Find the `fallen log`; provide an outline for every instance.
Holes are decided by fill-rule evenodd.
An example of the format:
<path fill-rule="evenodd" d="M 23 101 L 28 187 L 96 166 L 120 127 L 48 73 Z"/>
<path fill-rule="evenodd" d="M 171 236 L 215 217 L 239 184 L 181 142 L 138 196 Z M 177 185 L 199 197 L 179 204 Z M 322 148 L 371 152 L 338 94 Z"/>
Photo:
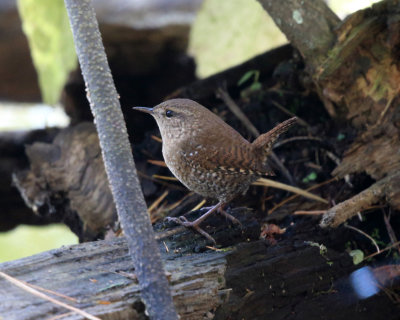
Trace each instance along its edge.
<path fill-rule="evenodd" d="M 277 319 L 321 319 L 322 314 L 324 319 L 396 319 L 398 315 L 397 308 L 385 294 L 379 294 L 367 300 L 356 301 L 352 289 L 346 283 L 347 276 L 356 269 L 347 253 L 339 250 L 347 239 L 346 230 L 344 236 L 329 236 L 327 231 L 315 227 L 315 221 L 308 219 L 300 219 L 282 235 L 275 245 L 258 238 L 260 227 L 247 209 L 235 209 L 232 213 L 241 220 L 244 228 L 229 227 L 224 219 L 218 216 L 210 219 L 214 236 L 221 248 L 206 247 L 206 241 L 198 235 L 181 227 L 165 230 L 165 225 L 159 224 L 157 234 L 177 309 L 182 319 Z M 92 242 L 60 248 L 15 261 L 0 264 L 0 270 L 16 278 L 37 286 L 60 293 L 76 300 L 74 302 L 46 293 L 55 298 L 103 319 L 145 319 L 144 306 L 140 299 L 140 292 L 124 239 L 117 239 Z M 5 319 L 31 320 L 36 319 L 83 319 L 81 316 L 28 293 L 0 278 L 0 315 Z"/>

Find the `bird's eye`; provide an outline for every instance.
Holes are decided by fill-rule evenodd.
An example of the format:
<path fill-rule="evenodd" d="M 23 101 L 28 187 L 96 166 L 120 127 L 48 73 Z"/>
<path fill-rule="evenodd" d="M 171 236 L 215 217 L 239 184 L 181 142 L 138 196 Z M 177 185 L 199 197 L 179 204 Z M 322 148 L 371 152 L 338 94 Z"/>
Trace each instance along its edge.
<path fill-rule="evenodd" d="M 175 113 L 171 110 L 166 110 L 166 113 L 165 114 L 167 118 L 171 118 L 174 114 Z"/>

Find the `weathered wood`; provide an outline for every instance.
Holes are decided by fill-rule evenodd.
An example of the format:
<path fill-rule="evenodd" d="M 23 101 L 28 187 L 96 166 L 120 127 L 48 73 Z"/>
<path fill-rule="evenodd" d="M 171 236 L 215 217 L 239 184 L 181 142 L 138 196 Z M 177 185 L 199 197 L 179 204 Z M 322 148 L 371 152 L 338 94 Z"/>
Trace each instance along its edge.
<path fill-rule="evenodd" d="M 336 205 L 328 210 L 324 214 L 320 224 L 321 227 L 336 227 L 358 214 L 360 212 L 370 207 L 379 202 L 382 198 L 386 196 L 386 200 L 394 207 L 398 207 L 400 204 L 400 191 L 398 187 L 400 183 L 400 173 L 394 174 L 380 180 L 358 194 L 351 198 Z"/>
<path fill-rule="evenodd" d="M 281 19 L 287 23 L 277 23 L 294 45 L 302 52 L 316 86 L 329 114 L 333 117 L 349 121 L 356 131 L 356 136 L 343 154 L 343 160 L 333 172 L 335 176 L 342 178 L 351 174 L 365 172 L 379 183 L 382 178 L 384 182 L 397 180 L 395 176 L 400 169 L 400 154 L 398 150 L 400 143 L 399 117 L 400 65 L 398 52 L 399 44 L 400 9 L 396 0 L 387 0 L 376 4 L 370 8 L 356 12 L 341 22 L 332 18 L 330 10 L 320 10 L 323 6 L 322 1 L 311 1 L 307 4 L 301 1 L 287 1 L 284 11 L 270 1 L 260 0 L 276 22 Z M 379 198 L 388 198 L 391 205 L 396 209 L 400 209 L 399 202 L 393 198 L 400 193 L 400 185 L 389 184 L 389 187 L 380 189 L 384 192 Z M 302 32 L 315 23 L 318 27 L 315 32 Z M 352 198 L 353 202 L 363 196 Z M 295 13 L 301 18 L 296 21 Z M 315 14 L 321 15 L 315 20 Z M 360 202 L 357 207 L 364 206 Z M 314 36 L 320 33 L 321 37 Z"/>
<path fill-rule="evenodd" d="M 26 206 L 20 194 L 17 189 L 12 183 L 12 173 L 24 169 L 29 165 L 28 160 L 25 154 L 25 145 L 35 142 L 48 142 L 54 139 L 59 130 L 54 128 L 50 128 L 43 130 L 4 132 L 0 133 L 0 208 L 0 231 L 7 231 L 21 224 L 33 224 L 38 225 L 57 221 L 55 219 L 34 215 L 31 209 Z"/>
<path fill-rule="evenodd" d="M 312 224 L 299 221 L 284 234 L 273 247 L 263 240 L 256 240 L 259 228 L 249 214 L 249 220 L 241 220 L 247 228 L 244 233 L 238 228 L 228 228 L 221 217 L 214 217 L 213 224 L 219 231 L 213 234 L 224 250 L 207 250 L 204 239 L 187 230 L 160 240 L 160 247 L 173 291 L 174 301 L 182 319 L 283 319 L 355 319 L 397 319 L 398 309 L 384 293 L 363 301 L 357 301 L 348 285 L 344 285 L 349 274 L 356 268 L 346 252 L 336 250 L 347 240 L 347 236 L 329 238 L 327 233 L 315 228 Z M 123 239 L 115 239 L 111 241 L 97 241 L 50 251 L 16 261 L 0 264 L 0 270 L 22 280 L 78 299 L 75 303 L 55 297 L 104 319 L 144 319 L 144 310 L 137 282 L 124 273 L 134 274 L 125 243 Z M 83 319 L 29 294 L 1 279 L 0 284 L 0 315 L 6 320 L 23 320 L 44 319 L 63 314 L 62 319 Z M 328 247 L 326 252 L 320 246 L 323 242 Z M 247 212 L 236 210 L 234 215 Z M 249 242 L 237 243 L 247 238 Z"/>
<path fill-rule="evenodd" d="M 25 170 L 15 173 L 13 179 L 27 205 L 39 216 L 46 217 L 51 221 L 63 221 L 78 235 L 81 241 L 95 239 L 109 226 L 116 220 L 116 214 L 105 172 L 96 131 L 92 123 L 82 123 L 76 126 L 61 130 L 52 143 L 37 142 L 26 147 L 26 151 L 30 164 L 30 170 Z"/>

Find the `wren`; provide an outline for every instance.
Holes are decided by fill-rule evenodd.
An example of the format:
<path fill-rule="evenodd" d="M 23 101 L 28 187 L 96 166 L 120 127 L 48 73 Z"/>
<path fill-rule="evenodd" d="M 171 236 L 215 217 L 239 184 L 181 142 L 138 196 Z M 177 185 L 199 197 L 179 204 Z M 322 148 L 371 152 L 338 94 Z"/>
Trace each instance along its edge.
<path fill-rule="evenodd" d="M 177 179 L 189 189 L 205 197 L 217 199 L 218 203 L 195 221 L 190 222 L 184 216 L 168 219 L 184 226 L 193 228 L 215 243 L 213 238 L 198 226 L 216 210 L 234 222 L 241 224 L 238 220 L 223 210 L 224 205 L 240 194 L 244 194 L 248 189 L 251 183 L 264 175 L 274 175 L 267 163 L 267 158 L 272 149 L 274 143 L 280 135 L 285 132 L 297 121 L 296 117 L 286 120 L 268 132 L 261 135 L 251 143 L 244 138 L 234 129 L 212 112 L 197 102 L 187 99 L 171 99 L 152 108 L 142 107 L 134 107 L 133 109 L 151 114 L 155 119 L 162 135 L 162 152 L 166 164 Z"/>

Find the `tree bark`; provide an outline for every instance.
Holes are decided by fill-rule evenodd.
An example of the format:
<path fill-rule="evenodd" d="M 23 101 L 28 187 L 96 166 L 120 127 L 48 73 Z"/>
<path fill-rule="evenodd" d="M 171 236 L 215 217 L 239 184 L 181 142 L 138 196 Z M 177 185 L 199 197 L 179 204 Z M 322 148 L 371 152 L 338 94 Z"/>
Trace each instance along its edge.
<path fill-rule="evenodd" d="M 326 52 L 330 50 L 336 39 L 333 30 L 341 20 L 330 10 L 330 9 L 324 1 L 318 0 L 300 1 L 302 0 L 288 0 L 284 1 L 258 0 L 265 10 L 267 11 L 281 31 L 285 34 L 292 46 L 298 49 L 308 65 L 312 74 L 316 69 L 326 58 Z"/>

